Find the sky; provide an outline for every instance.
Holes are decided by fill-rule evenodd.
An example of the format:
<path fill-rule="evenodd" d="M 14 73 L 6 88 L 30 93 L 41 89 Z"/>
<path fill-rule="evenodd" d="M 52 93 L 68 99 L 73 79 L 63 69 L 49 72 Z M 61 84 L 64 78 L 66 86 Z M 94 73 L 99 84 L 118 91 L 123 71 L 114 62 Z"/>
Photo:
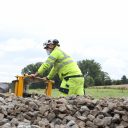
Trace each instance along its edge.
<path fill-rule="evenodd" d="M 14 80 L 16 75 L 21 75 L 21 70 L 29 64 L 34 64 L 37 62 L 44 62 L 47 58 L 46 52 L 43 48 L 43 42 L 49 39 L 58 39 L 60 43 L 62 49 L 73 57 L 75 61 L 79 61 L 88 59 L 93 60 L 101 65 L 102 71 L 107 72 L 111 79 L 120 79 L 124 75 L 128 76 L 128 12 L 128 0 L 0 0 L 0 82 L 10 82 Z"/>

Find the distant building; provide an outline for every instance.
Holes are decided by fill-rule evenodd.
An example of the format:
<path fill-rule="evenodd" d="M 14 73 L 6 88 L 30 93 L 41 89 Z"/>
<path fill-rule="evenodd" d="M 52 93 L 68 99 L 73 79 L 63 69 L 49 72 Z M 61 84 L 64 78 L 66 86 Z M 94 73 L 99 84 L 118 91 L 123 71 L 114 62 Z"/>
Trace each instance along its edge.
<path fill-rule="evenodd" d="M 9 92 L 10 83 L 4 82 L 0 82 L 0 93 L 4 93 Z"/>

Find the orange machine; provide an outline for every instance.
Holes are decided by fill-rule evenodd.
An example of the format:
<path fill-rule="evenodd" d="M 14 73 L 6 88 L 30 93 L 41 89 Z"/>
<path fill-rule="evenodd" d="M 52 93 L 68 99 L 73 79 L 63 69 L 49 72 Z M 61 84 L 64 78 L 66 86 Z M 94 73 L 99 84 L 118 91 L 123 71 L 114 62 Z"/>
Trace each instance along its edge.
<path fill-rule="evenodd" d="M 14 94 L 17 96 L 23 96 L 24 92 L 25 85 L 24 84 L 24 78 L 29 77 L 31 77 L 29 75 L 25 75 L 23 76 L 16 76 L 17 80 L 16 79 L 14 90 Z M 46 84 L 45 93 L 47 96 L 51 96 L 52 94 L 52 87 L 54 83 L 55 82 L 51 80 L 47 80 L 49 81 L 45 82 Z M 36 79 L 43 82 L 44 81 L 43 78 L 39 77 L 35 77 L 35 79 Z"/>

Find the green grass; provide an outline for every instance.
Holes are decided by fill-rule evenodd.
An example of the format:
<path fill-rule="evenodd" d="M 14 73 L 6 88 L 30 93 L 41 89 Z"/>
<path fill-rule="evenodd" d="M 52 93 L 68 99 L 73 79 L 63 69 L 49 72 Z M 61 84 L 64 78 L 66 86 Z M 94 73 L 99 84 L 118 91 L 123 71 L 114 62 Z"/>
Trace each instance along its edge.
<path fill-rule="evenodd" d="M 116 97 L 114 98 L 121 97 L 119 98 L 124 97 L 128 97 L 128 89 L 124 90 L 120 89 L 104 89 L 100 88 L 102 89 L 96 88 L 87 88 L 85 91 L 87 95 L 90 95 L 95 98 L 100 99 L 98 98 L 112 97 Z"/>
<path fill-rule="evenodd" d="M 108 97 L 114 97 L 115 98 L 120 97 L 118 98 L 124 97 L 128 97 L 128 89 L 120 89 L 116 88 L 118 89 L 114 89 L 108 88 L 110 89 L 98 88 L 86 88 L 85 90 L 86 94 L 91 96 L 97 99 Z M 34 93 L 43 94 L 44 92 L 44 90 L 42 89 L 31 89 L 30 88 L 29 93 Z M 53 97 L 57 97 L 59 92 L 58 91 L 57 89 L 53 89 L 52 94 Z"/>
<path fill-rule="evenodd" d="M 33 93 L 44 94 L 45 90 L 46 89 L 29 89 L 29 93 Z M 57 97 L 59 94 L 57 93 L 59 93 L 58 89 L 53 89 L 52 91 L 52 95 L 53 97 Z"/>

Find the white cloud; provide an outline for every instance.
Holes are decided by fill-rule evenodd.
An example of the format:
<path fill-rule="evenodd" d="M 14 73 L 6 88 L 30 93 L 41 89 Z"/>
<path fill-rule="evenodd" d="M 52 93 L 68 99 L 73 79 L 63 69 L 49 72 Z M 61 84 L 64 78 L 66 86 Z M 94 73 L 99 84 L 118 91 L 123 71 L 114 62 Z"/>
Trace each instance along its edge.
<path fill-rule="evenodd" d="M 127 63 L 128 61 L 126 62 L 125 62 L 120 58 L 111 58 L 107 60 L 103 63 L 103 68 L 104 70 L 109 71 L 109 75 L 113 78 L 118 79 L 120 78 L 120 80 L 123 75 L 128 75 L 128 69 L 125 67 L 127 67 Z"/>
<path fill-rule="evenodd" d="M 4 54 L 1 50 L 0 53 L 0 58 L 2 58 Z"/>
<path fill-rule="evenodd" d="M 35 44 L 36 47 L 36 42 L 35 42 L 31 39 L 10 39 L 8 40 L 7 41 L 2 43 L 1 45 L 0 43 L 0 50 L 4 51 L 5 52 L 17 52 L 18 50 L 18 52 L 27 50 L 28 49 L 33 48 Z"/>
<path fill-rule="evenodd" d="M 34 63 L 37 61 L 44 61 L 47 56 L 45 52 L 42 47 L 42 41 L 53 38 L 56 38 L 60 40 L 61 47 L 75 58 L 75 60 L 88 59 L 93 59 L 99 62 L 103 68 L 103 70 L 109 73 L 112 78 L 119 78 L 120 80 L 121 75 L 127 74 L 127 66 L 128 58 L 127 60 L 128 51 L 127 53 L 128 41 L 128 20 L 127 16 L 128 8 L 127 9 L 128 1 L 126 0 L 109 0 L 105 1 L 101 0 L 93 0 L 89 1 L 85 0 L 49 0 L 45 1 L 41 0 L 5 0 L 0 2 L 0 57 L 1 61 L 0 68 L 1 81 L 13 79 L 13 77 L 9 77 L 20 72 L 23 67 L 30 63 Z M 6 69 L 8 71 L 6 74 Z"/>
<path fill-rule="evenodd" d="M 48 57 L 41 58 L 43 57 L 37 57 L 35 58 L 31 58 L 27 61 L 30 63 L 31 63 L 44 62 L 47 58 Z"/>
<path fill-rule="evenodd" d="M 20 75 L 21 73 L 21 68 L 22 70 L 21 66 L 8 64 L 1 65 L 0 63 L 0 81 L 5 82 L 10 82 L 15 79 L 16 74 L 17 75 Z"/>

